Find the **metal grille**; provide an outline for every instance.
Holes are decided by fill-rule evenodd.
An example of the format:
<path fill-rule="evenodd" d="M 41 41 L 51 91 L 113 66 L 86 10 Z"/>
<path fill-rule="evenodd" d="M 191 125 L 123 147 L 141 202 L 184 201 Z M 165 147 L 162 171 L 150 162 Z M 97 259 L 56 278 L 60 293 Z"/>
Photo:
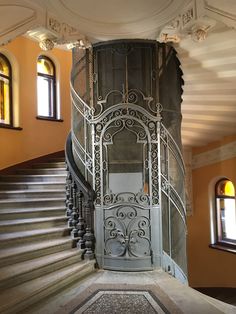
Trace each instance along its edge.
<path fill-rule="evenodd" d="M 181 151 L 180 128 L 181 115 L 180 111 L 182 78 L 178 60 L 173 49 L 162 44 L 148 41 L 118 41 L 105 44 L 95 45 L 91 51 L 84 51 L 78 57 L 78 51 L 74 50 L 74 67 L 72 73 L 71 93 L 73 109 L 73 144 L 75 160 L 87 180 L 92 183 L 96 193 L 95 210 L 96 245 L 97 259 L 100 266 L 108 269 L 131 270 L 151 269 L 159 265 L 186 281 L 186 265 L 185 242 L 186 231 L 185 210 L 184 167 Z"/>

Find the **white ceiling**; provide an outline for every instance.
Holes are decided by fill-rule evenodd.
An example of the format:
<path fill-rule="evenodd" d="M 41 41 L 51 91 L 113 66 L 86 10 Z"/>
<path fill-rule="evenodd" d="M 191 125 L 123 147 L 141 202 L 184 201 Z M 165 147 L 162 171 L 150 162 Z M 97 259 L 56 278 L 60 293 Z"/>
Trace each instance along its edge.
<path fill-rule="evenodd" d="M 158 28 L 175 17 L 177 11 L 181 9 L 186 4 L 186 0 L 98 0 L 43 0 L 36 0 L 35 2 L 39 3 L 53 12 L 63 20 L 69 21 L 71 25 L 77 28 L 91 40 L 94 41 L 98 41 L 121 38 L 156 38 L 158 34 Z"/>
<path fill-rule="evenodd" d="M 236 0 L 230 0 L 20 0 L 0 0 L 0 43 L 4 44 L 9 40 L 28 31 L 31 37 L 37 40 L 48 38 L 59 44 L 76 41 L 80 39 L 87 40 L 91 42 L 122 38 L 132 38 L 163 39 L 163 33 L 167 41 L 178 42 L 173 44 L 178 54 L 184 74 L 183 78 L 185 82 L 183 95 L 182 112 L 183 116 L 182 129 L 182 136 L 183 144 L 187 146 L 200 146 L 222 138 L 223 136 L 236 134 Z M 207 35 L 204 41 L 204 35 Z"/>

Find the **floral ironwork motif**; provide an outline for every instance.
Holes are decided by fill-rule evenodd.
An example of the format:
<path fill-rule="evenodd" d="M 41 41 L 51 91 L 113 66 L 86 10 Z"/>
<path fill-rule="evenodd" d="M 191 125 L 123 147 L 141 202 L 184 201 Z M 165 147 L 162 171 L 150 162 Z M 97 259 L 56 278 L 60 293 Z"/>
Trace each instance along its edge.
<path fill-rule="evenodd" d="M 106 213 L 107 216 L 104 223 L 105 229 L 105 254 L 110 256 L 117 257 L 125 256 L 128 257 L 142 257 L 149 256 L 151 248 L 150 241 L 150 219 L 147 214 L 149 209 L 140 208 L 126 205 L 128 206 L 120 206 L 113 209 L 111 214 L 111 210 L 107 210 Z"/>

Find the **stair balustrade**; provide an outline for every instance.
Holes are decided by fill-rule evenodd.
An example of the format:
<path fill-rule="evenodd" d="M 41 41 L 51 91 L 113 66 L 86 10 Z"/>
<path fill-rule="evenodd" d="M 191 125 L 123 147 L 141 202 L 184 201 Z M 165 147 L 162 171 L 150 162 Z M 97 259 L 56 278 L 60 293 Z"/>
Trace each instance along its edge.
<path fill-rule="evenodd" d="M 89 260 L 94 258 L 94 243 L 95 239 L 93 234 L 94 230 L 93 221 L 94 221 L 93 216 L 94 208 L 93 203 L 95 199 L 95 193 L 89 183 L 85 179 L 75 163 L 72 151 L 72 147 L 71 132 L 68 136 L 66 144 L 66 162 L 67 166 L 66 203 L 66 214 L 68 218 L 68 226 L 72 228 L 71 235 L 73 239 L 77 240 L 77 247 L 84 250 L 84 258 Z"/>

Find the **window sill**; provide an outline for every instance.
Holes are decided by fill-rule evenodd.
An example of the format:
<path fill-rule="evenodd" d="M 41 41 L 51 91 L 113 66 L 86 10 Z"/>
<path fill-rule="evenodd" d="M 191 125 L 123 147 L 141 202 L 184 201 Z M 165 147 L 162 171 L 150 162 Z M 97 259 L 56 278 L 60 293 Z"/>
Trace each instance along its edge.
<path fill-rule="evenodd" d="M 2 128 L 16 130 L 20 131 L 24 129 L 20 127 L 16 127 L 9 125 L 1 124 L 0 122 L 0 128 Z"/>
<path fill-rule="evenodd" d="M 40 116 L 36 116 L 36 119 L 41 120 L 49 121 L 56 122 L 62 122 L 65 120 L 59 119 L 48 117 Z"/>
<path fill-rule="evenodd" d="M 230 253 L 236 254 L 236 245 L 231 244 L 233 245 L 222 243 L 216 243 L 214 244 L 210 244 L 209 247 L 215 249 L 229 252 Z"/>

